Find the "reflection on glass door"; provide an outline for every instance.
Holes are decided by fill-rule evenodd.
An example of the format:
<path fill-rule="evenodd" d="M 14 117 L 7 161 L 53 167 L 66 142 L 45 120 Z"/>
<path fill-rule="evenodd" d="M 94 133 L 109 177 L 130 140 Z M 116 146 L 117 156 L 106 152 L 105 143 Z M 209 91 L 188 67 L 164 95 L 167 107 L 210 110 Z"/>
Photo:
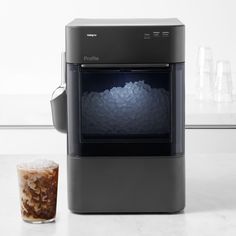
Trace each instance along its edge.
<path fill-rule="evenodd" d="M 170 83 L 169 72 L 161 69 L 145 70 L 129 70 L 125 71 L 119 70 L 110 70 L 106 69 L 94 70 L 89 69 L 81 72 L 82 102 L 82 132 L 85 137 L 99 138 L 103 137 L 107 138 L 128 137 L 153 137 L 168 138 L 170 133 Z"/>

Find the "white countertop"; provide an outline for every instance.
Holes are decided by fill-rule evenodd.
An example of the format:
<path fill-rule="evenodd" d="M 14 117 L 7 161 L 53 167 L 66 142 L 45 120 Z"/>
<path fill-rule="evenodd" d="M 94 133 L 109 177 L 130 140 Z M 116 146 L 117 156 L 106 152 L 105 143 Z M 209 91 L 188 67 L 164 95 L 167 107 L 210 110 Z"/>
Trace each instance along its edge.
<path fill-rule="evenodd" d="M 16 169 L 16 164 L 20 162 L 29 160 L 33 158 L 39 158 L 35 155 L 0 155 L 0 183 L 1 189 L 0 202 L 1 206 L 0 215 L 0 235 L 7 236 L 15 235 L 30 236 L 76 235 L 80 236 L 85 235 L 130 235 L 182 235 L 180 236 L 191 235 L 201 236 L 208 235 L 216 236 L 219 235 L 236 235 L 236 153 L 214 154 L 190 153 L 186 152 L 186 207 L 184 213 L 171 215 L 159 214 L 102 215 L 77 215 L 70 212 L 67 207 L 66 178 L 66 156 L 62 155 L 49 155 L 45 157 L 60 163 L 59 190 L 56 222 L 51 224 L 37 225 L 29 224 L 22 221 L 20 215 L 18 188 Z"/>

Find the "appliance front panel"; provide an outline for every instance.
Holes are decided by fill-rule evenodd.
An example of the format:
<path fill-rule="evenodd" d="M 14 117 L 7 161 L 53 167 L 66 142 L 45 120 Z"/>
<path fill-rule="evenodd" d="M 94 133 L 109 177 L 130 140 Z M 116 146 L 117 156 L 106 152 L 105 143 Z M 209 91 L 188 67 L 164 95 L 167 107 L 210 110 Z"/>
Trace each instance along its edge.
<path fill-rule="evenodd" d="M 137 66 L 133 65 L 117 65 L 90 66 L 74 64 L 67 64 L 67 85 L 68 107 L 68 154 L 73 155 L 87 156 L 102 155 L 157 155 L 161 156 L 178 155 L 183 153 L 184 101 L 184 64 L 179 64 L 148 66 L 141 65 Z"/>

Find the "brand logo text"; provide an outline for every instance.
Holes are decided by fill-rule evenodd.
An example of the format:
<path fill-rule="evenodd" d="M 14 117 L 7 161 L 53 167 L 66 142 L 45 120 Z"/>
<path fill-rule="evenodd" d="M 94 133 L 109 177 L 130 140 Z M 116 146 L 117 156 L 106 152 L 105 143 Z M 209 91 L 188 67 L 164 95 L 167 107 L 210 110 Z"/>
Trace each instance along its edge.
<path fill-rule="evenodd" d="M 99 61 L 99 57 L 97 56 L 85 56 L 83 57 L 84 61 Z"/>

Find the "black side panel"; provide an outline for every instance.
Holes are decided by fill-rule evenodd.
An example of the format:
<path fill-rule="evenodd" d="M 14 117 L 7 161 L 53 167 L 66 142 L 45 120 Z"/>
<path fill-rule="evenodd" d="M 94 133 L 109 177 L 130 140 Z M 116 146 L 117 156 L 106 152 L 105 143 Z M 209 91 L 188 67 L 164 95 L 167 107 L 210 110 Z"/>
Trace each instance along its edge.
<path fill-rule="evenodd" d="M 185 64 L 183 63 L 178 63 L 174 65 L 174 67 L 172 75 L 172 84 L 173 82 L 172 89 L 172 140 L 173 145 L 172 147 L 172 151 L 173 149 L 172 155 L 174 155 L 174 153 L 183 153 L 184 155 L 185 149 Z"/>
<path fill-rule="evenodd" d="M 66 26 L 66 62 L 70 63 L 131 63 L 136 64 L 140 63 L 144 64 L 153 63 L 177 63 L 185 61 L 185 28 L 182 24 L 181 26 L 129 26 L 125 27 L 119 26 L 114 27 L 110 26 L 104 26 L 74 27 Z M 87 36 L 92 34 L 97 36 L 95 37 L 89 37 Z"/>
<path fill-rule="evenodd" d="M 173 213 L 181 211 L 185 205 L 185 194 L 184 157 L 174 158 L 170 158 L 134 157 L 118 157 L 114 158 L 106 157 L 74 157 L 68 156 L 68 194 L 69 208 L 72 212 L 79 213 Z"/>
<path fill-rule="evenodd" d="M 78 90 L 79 86 L 79 76 L 78 65 L 76 64 L 72 64 L 68 66 L 67 67 L 67 122 L 68 120 L 67 129 L 67 150 L 71 155 L 75 155 L 80 152 L 79 151 L 79 134 L 80 130 L 78 125 L 80 121 L 79 116 L 79 94 Z"/>

